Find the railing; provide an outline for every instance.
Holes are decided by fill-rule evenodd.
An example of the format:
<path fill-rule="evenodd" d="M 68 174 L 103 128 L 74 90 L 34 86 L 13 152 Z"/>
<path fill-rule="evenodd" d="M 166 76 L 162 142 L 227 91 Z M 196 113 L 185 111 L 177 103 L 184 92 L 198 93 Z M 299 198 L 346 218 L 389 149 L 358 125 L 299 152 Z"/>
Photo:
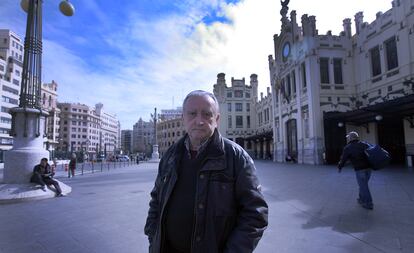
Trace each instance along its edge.
<path fill-rule="evenodd" d="M 90 162 L 76 163 L 75 175 L 93 174 L 94 173 L 108 171 L 116 169 L 123 168 L 135 165 L 137 165 L 136 161 L 110 161 L 94 162 Z M 69 161 L 63 162 L 58 164 L 55 169 L 55 178 L 64 177 L 71 177 L 71 171 L 69 168 Z"/>

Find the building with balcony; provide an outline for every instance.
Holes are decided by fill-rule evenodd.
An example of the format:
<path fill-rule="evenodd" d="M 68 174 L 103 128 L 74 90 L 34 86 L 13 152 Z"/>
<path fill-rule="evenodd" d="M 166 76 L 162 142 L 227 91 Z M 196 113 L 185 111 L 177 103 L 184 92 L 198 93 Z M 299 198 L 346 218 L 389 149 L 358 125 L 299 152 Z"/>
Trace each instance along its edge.
<path fill-rule="evenodd" d="M 106 156 L 109 154 L 111 155 L 115 154 L 119 152 L 120 144 L 119 134 L 120 128 L 120 124 L 117 118 L 116 114 L 111 114 L 103 110 L 103 103 L 99 103 L 95 105 L 95 110 L 96 114 L 100 119 L 100 146 L 103 150 Z"/>
<path fill-rule="evenodd" d="M 185 132 L 181 115 L 174 117 L 176 118 L 172 118 L 161 120 L 157 123 L 157 137 L 160 157 L 162 157 L 169 147 L 179 140 L 179 139 L 185 135 Z"/>
<path fill-rule="evenodd" d="M 60 128 L 60 110 L 57 106 L 57 99 L 58 95 L 57 91 L 58 85 L 53 79 L 51 83 L 46 83 L 42 84 L 41 91 L 41 96 L 42 100 L 41 104 L 43 110 L 47 111 L 49 115 L 47 116 L 46 121 L 46 127 L 45 148 L 51 153 L 51 157 L 54 157 L 54 152 L 57 147 L 60 138 L 59 134 Z"/>
<path fill-rule="evenodd" d="M 13 138 L 10 134 L 12 118 L 8 110 L 13 107 L 18 107 L 19 103 L 19 99 L 23 62 L 23 41 L 12 31 L 4 29 L 0 29 L 0 90 L 1 96 L 0 105 L 1 109 L 0 114 L 0 163 L 3 159 L 3 151 L 11 149 L 13 142 Z"/>
<path fill-rule="evenodd" d="M 95 108 L 84 104 L 76 103 L 58 103 L 58 107 L 61 111 L 60 118 L 60 128 L 58 150 L 64 152 L 82 152 L 92 158 L 96 158 L 97 154 L 103 150 L 101 139 L 101 119 L 95 110 Z"/>

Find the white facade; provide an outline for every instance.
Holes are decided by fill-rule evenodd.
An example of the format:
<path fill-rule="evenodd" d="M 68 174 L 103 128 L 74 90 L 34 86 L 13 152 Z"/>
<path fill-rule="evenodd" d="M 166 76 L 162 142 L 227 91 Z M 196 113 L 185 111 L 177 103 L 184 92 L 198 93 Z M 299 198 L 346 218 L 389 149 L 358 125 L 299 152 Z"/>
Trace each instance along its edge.
<path fill-rule="evenodd" d="M 96 114 L 100 117 L 101 129 L 100 134 L 100 145 L 103 149 L 106 154 L 113 154 L 119 150 L 120 146 L 120 141 L 119 137 L 120 125 L 116 115 L 108 113 L 103 110 L 103 104 L 99 103 L 95 105 L 96 110 Z"/>
<path fill-rule="evenodd" d="M 20 92 L 23 61 L 23 42 L 16 34 L 9 30 L 0 29 L 0 84 L 1 88 L 0 90 L 1 96 L 0 105 L 1 109 L 0 114 L 0 153 L 1 151 L 0 160 L 2 161 L 2 155 L 4 150 L 12 149 L 13 139 L 9 134 L 11 127 L 11 116 L 8 112 L 10 108 L 18 107 L 19 101 L 19 96 Z"/>
<path fill-rule="evenodd" d="M 403 163 L 414 155 L 414 135 L 412 122 L 413 108 L 413 62 L 414 1 L 408 0 L 392 1 L 393 8 L 385 13 L 378 13 L 376 19 L 370 23 L 364 22 L 362 12 L 355 14 L 356 33 L 352 35 L 351 20 L 346 18 L 343 22 L 344 30 L 337 37 L 328 31 L 326 35 L 319 35 L 314 16 L 303 15 L 301 28 L 297 24 L 295 11 L 291 12 L 290 19 L 286 17 L 287 7 L 282 5 L 282 25 L 280 35 L 274 35 L 275 56 L 269 56 L 270 75 L 272 82 L 274 107 L 273 124 L 275 140 L 274 147 L 274 160 L 283 162 L 289 156 L 299 163 L 320 164 L 325 162 L 336 163 L 345 143 L 345 133 L 351 130 L 357 130 L 363 139 L 381 145 L 391 152 L 394 163 Z"/>

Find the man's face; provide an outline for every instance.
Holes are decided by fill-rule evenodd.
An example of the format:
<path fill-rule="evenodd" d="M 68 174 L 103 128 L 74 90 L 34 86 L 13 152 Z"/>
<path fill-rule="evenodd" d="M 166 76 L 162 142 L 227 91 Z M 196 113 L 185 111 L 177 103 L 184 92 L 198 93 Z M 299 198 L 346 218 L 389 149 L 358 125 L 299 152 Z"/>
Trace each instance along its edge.
<path fill-rule="evenodd" d="M 46 167 L 47 163 L 47 161 L 43 160 L 41 160 L 41 165 L 42 167 Z"/>
<path fill-rule="evenodd" d="M 216 110 L 214 101 L 211 97 L 207 96 L 193 96 L 188 99 L 185 104 L 185 108 L 183 108 L 183 122 L 185 129 L 189 136 L 192 144 L 198 145 L 213 135 L 215 129 L 218 125 L 219 119 L 219 114 Z"/>

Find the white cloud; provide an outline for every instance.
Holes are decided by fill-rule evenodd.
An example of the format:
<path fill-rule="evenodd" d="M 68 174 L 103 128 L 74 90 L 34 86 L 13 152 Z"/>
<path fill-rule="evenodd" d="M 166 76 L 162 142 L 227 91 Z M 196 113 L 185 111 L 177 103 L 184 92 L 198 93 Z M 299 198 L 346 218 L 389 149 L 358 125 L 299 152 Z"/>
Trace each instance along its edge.
<path fill-rule="evenodd" d="M 44 81 L 48 82 L 53 79 L 59 83 L 59 101 L 79 102 L 91 105 L 102 101 L 105 109 L 118 115 L 123 129 L 130 128 L 141 117 L 147 120 L 154 107 L 160 109 L 172 107 L 172 101 L 174 96 L 175 106 L 179 106 L 185 94 L 194 89 L 203 89 L 212 91 L 218 73 L 222 72 L 226 73 L 227 85 L 231 83 L 231 77 L 238 79 L 245 77 L 248 84 L 250 74 L 257 73 L 259 80 L 259 90 L 264 92 L 269 84 L 268 62 L 267 57 L 274 52 L 273 45 L 273 34 L 280 33 L 280 0 L 245 0 L 237 4 L 225 4 L 223 0 L 206 0 L 200 1 L 189 0 L 181 2 L 181 7 L 189 8 L 185 16 L 171 15 L 148 19 L 144 13 L 135 13 L 133 9 L 129 15 L 125 17 L 124 26 L 107 34 L 101 34 L 111 49 L 120 52 L 119 56 L 99 54 L 86 58 L 62 46 L 55 41 L 45 40 L 43 65 Z M 372 21 L 377 11 L 385 11 L 391 7 L 390 0 L 376 0 L 375 6 L 369 1 L 348 0 L 323 1 L 291 0 L 289 12 L 297 9 L 298 23 L 302 14 L 316 15 L 317 27 L 322 34 L 331 29 L 337 35 L 342 28 L 342 19 L 352 18 L 357 11 L 364 10 L 366 21 Z M 214 23 L 206 25 L 201 20 L 208 10 L 217 9 L 219 14 L 230 19 L 230 23 Z M 73 40 L 77 45 L 88 44 L 87 39 L 73 34 Z M 99 10 L 96 18 L 103 21 L 106 28 L 111 26 Z M 88 4 L 85 8 L 98 9 L 94 1 Z M 102 69 L 98 70 L 90 65 L 101 65 Z"/>

